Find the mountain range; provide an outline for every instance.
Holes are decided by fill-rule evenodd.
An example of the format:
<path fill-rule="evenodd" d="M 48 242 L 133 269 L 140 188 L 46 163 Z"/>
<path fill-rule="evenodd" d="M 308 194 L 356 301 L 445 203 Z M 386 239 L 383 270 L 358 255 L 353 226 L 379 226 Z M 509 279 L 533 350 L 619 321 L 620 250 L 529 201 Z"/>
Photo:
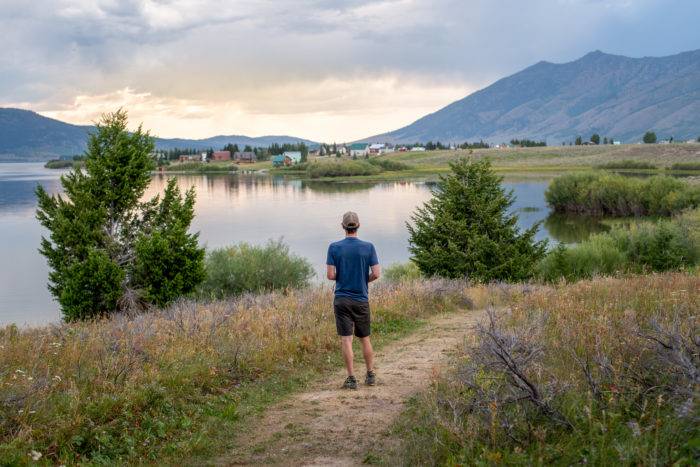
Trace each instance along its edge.
<path fill-rule="evenodd" d="M 0 108 L 0 160 L 13 161 L 44 160 L 59 156 L 80 154 L 85 150 L 88 133 L 95 130 L 94 126 L 75 125 L 66 123 L 26 110 L 11 108 Z M 219 149 L 228 143 L 237 144 L 243 149 L 245 145 L 265 147 L 275 143 L 283 144 L 303 142 L 308 145 L 317 144 L 309 140 L 288 136 L 268 136 L 252 137 L 240 135 L 221 135 L 203 139 L 155 138 L 156 149 L 188 148 L 204 150 L 210 148 Z"/>
<path fill-rule="evenodd" d="M 664 57 L 633 58 L 594 51 L 572 62 L 559 64 L 542 61 L 493 84 L 397 130 L 367 138 L 361 141 L 404 143 L 433 141 L 458 142 L 482 139 L 494 143 L 506 142 L 514 138 L 545 140 L 550 144 L 560 144 L 564 141 L 573 141 L 578 134 L 587 139 L 593 132 L 625 142 L 638 142 L 646 131 L 654 130 L 660 138 L 688 139 L 700 137 L 700 49 Z"/>
<path fill-rule="evenodd" d="M 688 139 L 700 137 L 700 49 L 665 57 L 632 58 L 595 51 L 571 62 L 559 64 L 542 61 L 455 102 L 400 129 L 360 140 L 370 142 L 406 143 L 431 141 L 454 142 L 481 140 L 496 143 L 525 138 L 548 141 L 550 145 L 573 140 L 579 135 L 586 139 L 594 133 L 625 142 L 638 142 L 646 131 L 654 130 L 660 138 Z M 38 160 L 81 153 L 85 147 L 87 133 L 95 127 L 67 124 L 24 109 L 0 108 L 0 160 Z M 249 137 L 240 135 L 222 135 L 204 139 L 172 139 L 156 138 L 156 147 L 163 150 L 177 147 L 198 149 L 219 148 L 228 143 L 256 146 L 267 146 L 273 143 L 297 143 L 316 144 L 309 140 L 288 136 Z"/>

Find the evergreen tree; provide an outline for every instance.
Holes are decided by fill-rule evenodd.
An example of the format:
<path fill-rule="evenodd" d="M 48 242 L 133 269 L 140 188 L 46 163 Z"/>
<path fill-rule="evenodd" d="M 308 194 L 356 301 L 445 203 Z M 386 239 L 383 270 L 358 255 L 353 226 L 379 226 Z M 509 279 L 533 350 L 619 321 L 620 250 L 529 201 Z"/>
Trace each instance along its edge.
<path fill-rule="evenodd" d="M 656 134 L 652 131 L 647 131 L 643 137 L 643 142 L 647 144 L 653 144 L 657 142 L 657 138 Z"/>
<path fill-rule="evenodd" d="M 600 143 L 600 135 L 596 133 L 591 136 L 590 141 L 594 144 L 599 145 Z"/>
<path fill-rule="evenodd" d="M 47 258 L 50 269 L 49 288 L 60 304 L 64 317 L 68 320 L 84 319 L 138 306 L 164 305 L 181 295 L 189 293 L 204 279 L 203 263 L 204 251 L 198 246 L 197 235 L 187 232 L 194 215 L 195 194 L 192 188 L 182 198 L 174 179 L 170 180 L 163 195 L 142 203 L 141 198 L 149 183 L 153 162 L 149 155 L 153 149 L 153 139 L 139 127 L 135 132 L 127 131 L 127 114 L 120 110 L 115 113 L 104 115 L 95 132 L 89 136 L 84 169 L 77 168 L 61 178 L 65 196 L 51 196 L 40 185 L 37 189 L 38 204 L 37 218 L 49 232 L 49 238 L 42 237 L 40 252 Z"/>
<path fill-rule="evenodd" d="M 530 277 L 537 262 L 544 256 L 547 242 L 536 242 L 534 238 L 539 226 L 538 224 L 520 234 L 517 225 L 518 216 L 507 213 L 514 201 L 512 192 L 506 193 L 501 185 L 502 179 L 492 171 L 490 161 L 484 160 L 475 162 L 469 159 L 463 158 L 450 164 L 451 173 L 441 177 L 433 193 L 433 198 L 417 209 L 407 226 L 409 231 L 409 249 L 412 254 L 412 260 L 426 276 L 434 275 L 452 278 L 467 278 L 480 281 L 491 281 L 495 280 L 514 281 L 523 280 Z"/>
<path fill-rule="evenodd" d="M 581 136 L 577 136 L 575 140 L 575 145 L 582 145 L 582 140 Z"/>

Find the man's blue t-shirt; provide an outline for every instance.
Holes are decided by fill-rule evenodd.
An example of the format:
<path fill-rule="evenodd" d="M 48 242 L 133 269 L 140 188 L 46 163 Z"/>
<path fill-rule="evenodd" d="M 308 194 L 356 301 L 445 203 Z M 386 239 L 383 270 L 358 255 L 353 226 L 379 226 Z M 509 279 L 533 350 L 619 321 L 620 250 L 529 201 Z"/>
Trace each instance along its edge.
<path fill-rule="evenodd" d="M 355 237 L 347 237 L 342 240 L 331 244 L 328 249 L 327 260 L 327 265 L 335 266 L 336 274 L 335 297 L 345 297 L 364 302 L 368 302 L 368 282 L 370 271 L 370 267 L 379 264 L 375 248 L 371 243 L 363 241 Z"/>

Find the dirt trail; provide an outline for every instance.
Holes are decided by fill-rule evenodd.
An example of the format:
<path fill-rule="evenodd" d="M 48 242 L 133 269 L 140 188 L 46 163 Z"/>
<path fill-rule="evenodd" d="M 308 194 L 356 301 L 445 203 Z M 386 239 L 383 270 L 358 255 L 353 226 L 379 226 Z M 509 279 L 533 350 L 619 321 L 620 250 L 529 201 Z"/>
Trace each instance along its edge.
<path fill-rule="evenodd" d="M 339 390 L 345 376 L 344 371 L 339 371 L 314 384 L 305 391 L 281 402 L 267 410 L 261 419 L 252 423 L 252 431 L 241 435 L 236 443 L 238 448 L 217 461 L 216 465 L 254 465 L 267 464 L 335 466 L 359 465 L 372 453 L 380 452 L 397 441 L 391 438 L 388 430 L 395 418 L 401 413 L 408 398 L 426 387 L 448 359 L 448 354 L 459 345 L 464 337 L 485 314 L 477 311 L 465 311 L 431 319 L 428 324 L 410 336 L 384 347 L 375 357 L 378 380 L 377 387 L 368 387 L 361 383 L 357 391 Z M 364 382 L 364 364 L 356 364 L 358 380 Z"/>

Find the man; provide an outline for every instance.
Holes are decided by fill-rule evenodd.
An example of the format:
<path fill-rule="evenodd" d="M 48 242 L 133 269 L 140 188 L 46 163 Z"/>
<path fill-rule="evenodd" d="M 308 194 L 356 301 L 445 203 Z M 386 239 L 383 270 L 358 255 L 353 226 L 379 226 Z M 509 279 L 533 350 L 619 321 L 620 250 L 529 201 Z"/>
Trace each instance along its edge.
<path fill-rule="evenodd" d="M 378 279 L 380 275 L 380 269 L 375 248 L 371 243 L 360 240 L 356 235 L 360 225 L 358 215 L 353 212 L 345 212 L 341 223 L 346 235 L 343 240 L 333 243 L 328 247 L 327 262 L 327 279 L 335 281 L 334 311 L 337 331 L 341 341 L 341 348 L 348 375 L 343 385 L 344 389 L 357 389 L 357 381 L 354 375 L 352 342 L 354 333 L 360 340 L 367 371 L 365 380 L 366 384 L 372 386 L 376 384 L 376 377 L 373 367 L 373 352 L 370 340 L 370 312 L 368 300 L 368 283 Z"/>

